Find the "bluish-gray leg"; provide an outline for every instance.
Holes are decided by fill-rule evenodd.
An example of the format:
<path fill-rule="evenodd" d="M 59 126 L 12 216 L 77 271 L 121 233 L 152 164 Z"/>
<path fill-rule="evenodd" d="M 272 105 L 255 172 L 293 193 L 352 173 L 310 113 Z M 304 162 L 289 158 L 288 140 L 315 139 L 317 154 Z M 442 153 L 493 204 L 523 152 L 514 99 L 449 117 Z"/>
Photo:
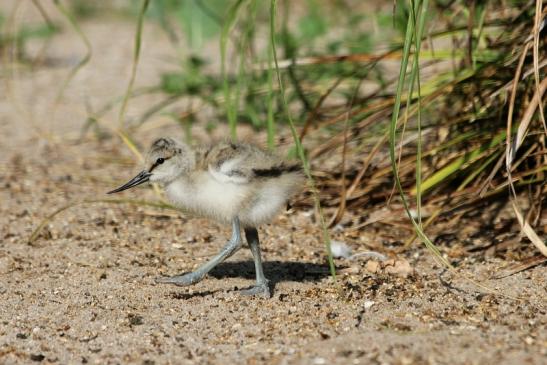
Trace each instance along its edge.
<path fill-rule="evenodd" d="M 228 242 L 218 254 L 195 271 L 190 273 L 171 277 L 164 277 L 155 279 L 157 283 L 165 283 L 174 284 L 180 286 L 186 286 L 191 285 L 200 281 L 204 278 L 206 274 L 216 266 L 234 253 L 240 248 L 242 243 L 241 240 L 240 225 L 239 220 L 237 217 L 232 220 L 232 236 Z"/>
<path fill-rule="evenodd" d="M 254 287 L 240 291 L 245 295 L 262 295 L 269 298 L 271 296 L 270 292 L 269 283 L 264 274 L 260 249 L 258 232 L 256 228 L 245 228 L 245 233 L 248 244 L 253 256 L 255 266 L 256 278 L 256 283 Z"/>

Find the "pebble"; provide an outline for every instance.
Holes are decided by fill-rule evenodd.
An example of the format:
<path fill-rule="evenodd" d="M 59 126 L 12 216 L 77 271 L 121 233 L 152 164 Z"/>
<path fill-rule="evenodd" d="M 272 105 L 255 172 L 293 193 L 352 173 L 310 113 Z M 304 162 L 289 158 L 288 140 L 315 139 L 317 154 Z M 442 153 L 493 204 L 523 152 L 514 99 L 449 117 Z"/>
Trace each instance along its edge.
<path fill-rule="evenodd" d="M 385 267 L 385 271 L 386 273 L 396 275 L 400 277 L 405 278 L 414 273 L 414 270 L 410 265 L 407 260 L 403 259 L 399 259 L 394 262 L 393 266 L 390 265 Z"/>
<path fill-rule="evenodd" d="M 31 353 L 30 358 L 32 361 L 40 362 L 44 360 L 45 358 L 45 356 L 41 354 L 32 354 Z"/>
<path fill-rule="evenodd" d="M 380 265 L 378 261 L 372 260 L 368 260 L 365 266 L 365 268 L 366 270 L 371 273 L 376 273 L 379 271 Z"/>

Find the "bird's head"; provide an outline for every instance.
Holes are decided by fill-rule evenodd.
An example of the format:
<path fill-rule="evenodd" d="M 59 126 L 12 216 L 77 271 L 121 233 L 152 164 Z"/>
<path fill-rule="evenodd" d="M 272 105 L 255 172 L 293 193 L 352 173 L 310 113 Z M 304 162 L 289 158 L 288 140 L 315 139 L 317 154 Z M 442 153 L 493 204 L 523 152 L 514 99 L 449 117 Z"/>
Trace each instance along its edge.
<path fill-rule="evenodd" d="M 160 138 L 153 143 L 146 157 L 145 164 L 146 168 L 136 176 L 125 184 L 114 190 L 107 193 L 109 194 L 116 193 L 133 187 L 149 181 L 165 185 L 169 184 L 182 175 L 186 174 L 195 165 L 194 156 L 190 148 L 186 145 L 171 138 Z"/>

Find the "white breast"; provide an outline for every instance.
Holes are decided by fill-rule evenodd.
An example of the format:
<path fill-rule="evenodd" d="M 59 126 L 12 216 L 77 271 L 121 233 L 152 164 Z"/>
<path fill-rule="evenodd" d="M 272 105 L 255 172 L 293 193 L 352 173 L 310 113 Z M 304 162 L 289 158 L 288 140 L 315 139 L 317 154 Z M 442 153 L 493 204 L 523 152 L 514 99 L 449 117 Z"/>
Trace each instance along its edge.
<path fill-rule="evenodd" d="M 166 187 L 166 192 L 169 199 L 175 205 L 197 214 L 212 218 L 224 222 L 228 222 L 238 214 L 245 200 L 248 190 L 245 185 L 231 183 L 221 182 L 212 177 L 207 171 L 195 176 L 191 179 L 184 178 L 178 179 Z"/>

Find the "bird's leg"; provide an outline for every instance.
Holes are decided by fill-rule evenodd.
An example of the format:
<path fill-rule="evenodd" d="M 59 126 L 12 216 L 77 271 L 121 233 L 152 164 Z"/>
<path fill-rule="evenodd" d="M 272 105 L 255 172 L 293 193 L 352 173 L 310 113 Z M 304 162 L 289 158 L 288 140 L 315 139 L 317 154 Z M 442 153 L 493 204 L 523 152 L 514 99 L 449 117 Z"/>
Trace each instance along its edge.
<path fill-rule="evenodd" d="M 241 247 L 241 237 L 239 220 L 236 216 L 232 221 L 232 236 L 228 242 L 217 255 L 193 272 L 171 277 L 156 278 L 156 283 L 165 283 L 174 284 L 180 286 L 186 286 L 191 285 L 200 281 L 204 278 L 204 276 L 216 266 L 234 253 Z"/>
<path fill-rule="evenodd" d="M 264 274 L 260 249 L 258 232 L 256 228 L 245 228 L 245 236 L 254 259 L 255 268 L 256 276 L 256 285 L 248 289 L 240 291 L 244 295 L 262 295 L 269 298 L 271 296 L 270 292 L 269 283 Z"/>

